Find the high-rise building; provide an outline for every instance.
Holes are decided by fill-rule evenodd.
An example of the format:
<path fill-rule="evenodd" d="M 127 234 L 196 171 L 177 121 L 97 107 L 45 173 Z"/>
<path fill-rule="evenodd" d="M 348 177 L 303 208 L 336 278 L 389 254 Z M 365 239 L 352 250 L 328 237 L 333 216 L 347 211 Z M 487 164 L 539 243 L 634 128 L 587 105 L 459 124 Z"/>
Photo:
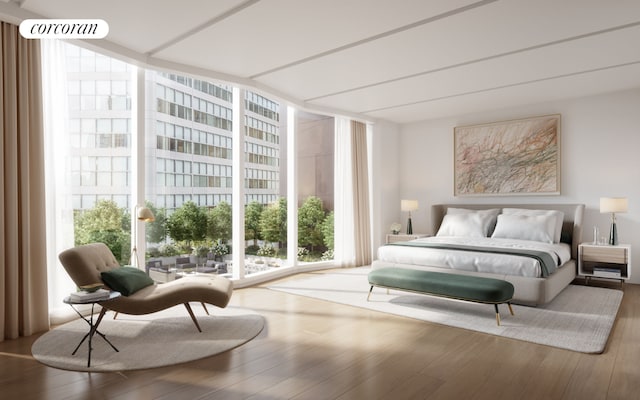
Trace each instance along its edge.
<path fill-rule="evenodd" d="M 232 88 L 228 85 L 212 83 L 190 77 L 147 70 L 145 74 L 145 109 L 146 199 L 158 207 L 167 209 L 168 213 L 190 200 L 199 206 L 212 207 L 223 201 L 232 203 L 232 123 Z M 70 115 L 69 127 L 72 139 L 71 163 L 74 209 L 90 209 L 100 199 L 114 200 L 120 207 L 129 208 L 131 192 L 131 174 L 132 66 L 112 58 L 70 45 L 67 47 L 68 92 Z M 247 91 L 244 99 L 245 115 L 245 172 L 245 204 L 254 201 L 263 204 L 271 203 L 280 196 L 281 159 L 280 120 L 280 104 L 258 94 Z"/>

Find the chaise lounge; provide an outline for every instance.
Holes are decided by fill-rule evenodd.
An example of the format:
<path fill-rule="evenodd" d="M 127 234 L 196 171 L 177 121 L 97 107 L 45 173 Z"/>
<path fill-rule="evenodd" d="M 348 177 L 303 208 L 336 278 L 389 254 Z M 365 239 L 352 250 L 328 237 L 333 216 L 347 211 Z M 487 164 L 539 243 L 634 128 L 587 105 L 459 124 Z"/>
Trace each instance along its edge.
<path fill-rule="evenodd" d="M 97 321 L 100 321 L 108 309 L 120 313 L 135 315 L 149 314 L 169 308 L 179 304 L 184 304 L 197 329 L 201 331 L 199 324 L 188 302 L 196 302 L 207 303 L 222 308 L 226 307 L 230 299 L 234 287 L 230 280 L 220 276 L 213 275 L 186 277 L 163 284 L 156 284 L 142 271 L 131 268 L 121 267 L 109 248 L 104 243 L 93 243 L 72 248 L 64 251 L 59 254 L 60 261 L 71 278 L 78 287 L 86 286 L 104 282 L 102 273 L 111 273 L 124 269 L 137 271 L 146 276 L 148 280 L 142 279 L 136 273 L 130 282 L 123 282 L 125 289 L 122 296 L 99 304 L 103 307 Z M 111 284 L 111 289 L 116 290 Z M 139 288 L 135 286 L 144 286 Z"/>

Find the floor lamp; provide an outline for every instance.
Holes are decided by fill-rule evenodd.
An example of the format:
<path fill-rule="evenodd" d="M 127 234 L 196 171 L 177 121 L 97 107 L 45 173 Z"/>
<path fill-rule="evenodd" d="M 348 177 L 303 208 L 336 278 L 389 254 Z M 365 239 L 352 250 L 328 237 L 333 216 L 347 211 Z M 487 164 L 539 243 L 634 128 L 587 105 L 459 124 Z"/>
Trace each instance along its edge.
<path fill-rule="evenodd" d="M 413 234 L 411 216 L 411 212 L 414 211 L 418 210 L 418 201 L 416 200 L 401 200 L 401 211 L 406 212 L 404 211 L 408 212 L 408 217 L 407 228 L 406 233 L 410 235 L 411 234 Z"/>
<path fill-rule="evenodd" d="M 151 222 L 155 221 L 155 217 L 152 211 L 148 207 L 136 205 L 135 210 L 137 218 L 137 221 L 134 222 L 134 242 L 131 255 L 130 262 L 134 262 L 132 261 L 135 260 L 137 269 L 140 265 L 139 258 L 137 250 L 137 246 L 138 236 L 137 237 L 138 229 L 138 221 L 147 222 Z"/>

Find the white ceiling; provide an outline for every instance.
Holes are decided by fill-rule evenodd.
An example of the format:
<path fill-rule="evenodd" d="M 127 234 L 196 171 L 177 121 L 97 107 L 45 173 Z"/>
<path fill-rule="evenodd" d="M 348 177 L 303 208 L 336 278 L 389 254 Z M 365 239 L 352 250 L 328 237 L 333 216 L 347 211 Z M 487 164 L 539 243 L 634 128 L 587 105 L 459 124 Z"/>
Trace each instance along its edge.
<path fill-rule="evenodd" d="M 381 119 L 403 123 L 640 87 L 640 0 L 228 0 L 0 0 L 0 17 L 7 20 L 39 17 L 52 18 L 101 18 L 109 23 L 110 31 L 106 41 L 98 44 L 153 66 L 177 69 L 214 78 L 229 80 L 270 92 L 310 109 L 341 112 L 372 120 Z"/>

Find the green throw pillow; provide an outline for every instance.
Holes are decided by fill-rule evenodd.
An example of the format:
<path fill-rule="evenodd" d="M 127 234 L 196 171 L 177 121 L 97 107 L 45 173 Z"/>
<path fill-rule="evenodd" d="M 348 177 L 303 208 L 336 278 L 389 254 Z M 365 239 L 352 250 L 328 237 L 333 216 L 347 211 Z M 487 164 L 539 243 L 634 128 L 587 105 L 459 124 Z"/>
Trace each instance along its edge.
<path fill-rule="evenodd" d="M 128 296 L 147 286 L 151 285 L 155 282 L 143 271 L 133 267 L 120 267 L 101 273 L 101 278 L 111 289 L 119 292 L 124 296 Z"/>

